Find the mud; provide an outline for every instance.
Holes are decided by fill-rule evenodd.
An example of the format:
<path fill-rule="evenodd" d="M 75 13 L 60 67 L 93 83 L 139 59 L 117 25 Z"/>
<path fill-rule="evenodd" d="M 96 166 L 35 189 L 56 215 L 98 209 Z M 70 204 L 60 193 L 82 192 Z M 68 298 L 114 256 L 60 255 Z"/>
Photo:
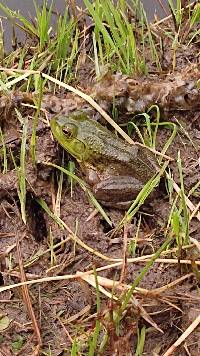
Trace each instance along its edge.
<path fill-rule="evenodd" d="M 110 208 L 104 208 L 113 223 L 112 228 L 105 222 L 100 214 L 93 214 L 94 209 L 86 194 L 77 184 L 73 184 L 72 196 L 68 178 L 64 174 L 60 211 L 60 216 L 64 223 L 87 245 L 110 259 L 107 261 L 84 248 L 72 239 L 69 230 L 62 230 L 42 208 L 37 199 L 43 199 L 50 209 L 54 210 L 59 178 L 58 170 L 44 164 L 46 162 L 67 166 L 69 160 L 74 161 L 54 140 L 42 114 L 37 133 L 36 165 L 33 164 L 30 153 L 30 138 L 34 111 L 23 107 L 22 102 L 32 100 L 32 94 L 26 97 L 20 93 L 12 93 L 9 98 L 1 97 L 1 124 L 6 142 L 8 171 L 0 174 L 0 244 L 1 286 L 8 285 L 20 282 L 22 277 L 19 268 L 20 255 L 16 245 L 19 243 L 27 280 L 50 276 L 70 275 L 104 266 L 123 256 L 124 231 L 120 231 L 113 237 L 112 232 L 124 215 L 121 210 Z M 146 333 L 144 354 L 149 355 L 155 354 L 162 355 L 195 319 L 199 315 L 198 268 L 193 261 L 199 258 L 198 248 L 194 246 L 185 250 L 173 252 L 166 257 L 188 259 L 193 263 L 184 265 L 158 262 L 146 273 L 139 286 L 146 292 L 137 290 L 134 296 L 139 304 L 138 308 L 132 302 L 128 307 L 118 335 L 113 331 L 112 310 L 118 308 L 118 304 L 101 294 L 101 311 L 96 315 L 96 290 L 81 279 L 63 280 L 30 285 L 29 290 L 32 305 L 41 335 L 40 355 L 69 355 L 73 339 L 79 346 L 79 354 L 86 355 L 88 350 L 88 338 L 95 325 L 96 316 L 102 323 L 109 336 L 104 355 L 133 355 L 137 345 L 137 328 L 146 327 Z M 170 162 L 169 167 L 176 183 L 180 185 L 180 176 L 177 163 L 177 155 L 180 150 L 186 195 L 199 180 L 200 129 L 199 92 L 195 85 L 200 76 L 196 55 L 192 55 L 192 47 L 189 54 L 194 64 L 186 65 L 184 47 L 181 58 L 181 49 L 178 58 L 181 64 L 175 74 L 156 73 L 154 79 L 132 78 L 118 74 L 105 76 L 100 83 L 92 83 L 86 92 L 92 94 L 102 107 L 110 112 L 114 92 L 121 119 L 133 113 L 142 111 L 155 102 L 163 109 L 161 120 L 176 123 L 179 131 L 166 153 L 175 160 Z M 155 196 L 143 206 L 130 223 L 127 235 L 128 250 L 127 257 L 138 257 L 154 253 L 166 238 L 165 233 L 172 204 L 163 178 Z M 34 333 L 34 328 L 24 300 L 22 289 L 18 287 L 1 293 L 0 314 L 9 318 L 9 325 L 0 334 L 1 355 L 12 355 L 21 354 L 32 355 L 38 342 Z M 26 162 L 26 203 L 27 225 L 22 222 L 18 192 L 18 177 L 13 163 L 12 154 L 19 166 L 21 138 L 21 127 L 15 113 L 15 107 L 29 117 L 29 133 L 27 141 Z M 83 100 L 70 94 L 57 93 L 54 97 L 49 94 L 44 97 L 43 106 L 50 116 L 56 113 L 65 114 L 78 109 L 85 110 L 91 115 L 95 114 Z M 196 355 L 200 352 L 199 335 L 199 326 L 187 338 L 184 344 L 174 352 L 174 355 Z M 132 284 L 144 266 L 145 262 L 128 263 L 123 274 L 123 283 Z M 172 131 L 166 126 L 158 129 L 156 148 L 160 151 Z M 97 273 L 101 276 L 116 281 L 120 279 L 123 269 L 119 266 Z M 192 218 L 190 225 L 190 236 L 200 242 L 200 224 L 197 218 Z M 136 233 L 141 213 L 141 222 L 135 254 L 132 256 L 130 246 Z M 142 317 L 142 306 L 163 333 L 154 328 Z M 187 277 L 175 285 L 156 293 L 156 289 L 167 285 L 183 276 Z M 191 202 L 196 206 L 199 201 L 199 187 L 190 196 Z M 76 161 L 76 175 L 82 176 Z M 53 252 L 51 244 L 58 244 Z M 3 154 L 0 163 L 3 171 Z M 137 134 L 133 134 L 133 139 L 138 140 Z"/>

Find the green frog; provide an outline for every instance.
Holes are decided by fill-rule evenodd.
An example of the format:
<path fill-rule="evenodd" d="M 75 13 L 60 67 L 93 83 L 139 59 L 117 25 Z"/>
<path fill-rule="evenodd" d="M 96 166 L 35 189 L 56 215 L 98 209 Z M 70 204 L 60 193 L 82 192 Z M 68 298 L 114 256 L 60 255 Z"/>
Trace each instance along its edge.
<path fill-rule="evenodd" d="M 54 136 L 62 147 L 75 157 L 78 162 L 85 177 L 85 180 L 89 185 L 97 200 L 105 206 L 116 207 L 122 209 L 126 209 L 137 195 L 149 179 L 153 177 L 157 170 L 157 166 L 155 157 L 147 148 L 135 145 L 135 147 L 125 142 L 99 123 L 91 119 L 84 113 L 77 113 L 70 116 L 58 116 L 51 119 L 50 124 Z"/>

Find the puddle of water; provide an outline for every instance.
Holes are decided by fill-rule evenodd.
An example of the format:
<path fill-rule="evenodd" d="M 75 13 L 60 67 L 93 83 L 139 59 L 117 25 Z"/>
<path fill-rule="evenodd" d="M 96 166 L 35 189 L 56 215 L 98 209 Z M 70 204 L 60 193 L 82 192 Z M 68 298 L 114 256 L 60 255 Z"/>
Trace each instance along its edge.
<path fill-rule="evenodd" d="M 5 5 L 15 12 L 19 10 L 21 14 L 27 18 L 34 18 L 35 14 L 35 9 L 33 0 L 8 0 L 0 2 Z M 156 14 L 158 18 L 162 18 L 166 15 L 162 8 L 157 0 L 142 0 L 148 19 L 151 20 L 154 18 L 154 14 Z M 12 39 L 12 26 L 10 22 L 5 18 L 5 14 L 0 10 L 0 17 L 2 20 L 4 31 L 4 39 L 5 43 L 6 51 L 12 50 L 11 37 Z M 63 13 L 66 6 L 66 0 L 56 0 L 53 7 L 55 11 L 59 13 Z M 24 38 L 24 33 L 17 28 L 16 29 L 16 33 L 18 38 L 23 42 Z M 76 4 L 81 7 L 85 7 L 82 0 L 76 0 Z M 165 9 L 169 12 L 167 5 L 167 0 L 162 0 L 162 3 Z M 36 2 L 40 7 L 44 0 L 36 0 Z M 51 0 L 47 3 L 51 4 Z"/>

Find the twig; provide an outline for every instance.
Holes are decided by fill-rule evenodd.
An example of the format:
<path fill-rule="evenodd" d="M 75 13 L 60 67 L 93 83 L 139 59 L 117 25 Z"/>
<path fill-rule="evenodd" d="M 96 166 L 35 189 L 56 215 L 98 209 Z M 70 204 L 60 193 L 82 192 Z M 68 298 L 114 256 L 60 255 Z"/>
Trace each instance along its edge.
<path fill-rule="evenodd" d="M 73 340 L 69 333 L 67 329 L 63 323 L 59 316 L 57 318 L 61 325 L 69 340 L 71 344 L 73 344 Z"/>

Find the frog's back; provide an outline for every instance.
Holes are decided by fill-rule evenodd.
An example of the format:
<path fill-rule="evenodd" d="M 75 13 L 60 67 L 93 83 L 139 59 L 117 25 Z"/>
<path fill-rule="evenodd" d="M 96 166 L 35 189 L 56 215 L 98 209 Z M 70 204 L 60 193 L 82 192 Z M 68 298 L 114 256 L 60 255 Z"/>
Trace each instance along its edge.
<path fill-rule="evenodd" d="M 156 167 L 156 161 L 154 156 L 147 148 L 135 145 L 135 147 L 125 142 L 105 127 L 97 122 L 86 117 L 88 119 L 80 118 L 79 124 L 78 135 L 81 141 L 86 142 L 87 145 L 91 153 L 88 160 L 91 164 L 100 165 L 112 165 L 112 167 L 116 166 L 130 174 L 131 172 L 141 177 L 141 174 L 144 178 L 152 176 L 152 173 L 155 173 Z"/>

